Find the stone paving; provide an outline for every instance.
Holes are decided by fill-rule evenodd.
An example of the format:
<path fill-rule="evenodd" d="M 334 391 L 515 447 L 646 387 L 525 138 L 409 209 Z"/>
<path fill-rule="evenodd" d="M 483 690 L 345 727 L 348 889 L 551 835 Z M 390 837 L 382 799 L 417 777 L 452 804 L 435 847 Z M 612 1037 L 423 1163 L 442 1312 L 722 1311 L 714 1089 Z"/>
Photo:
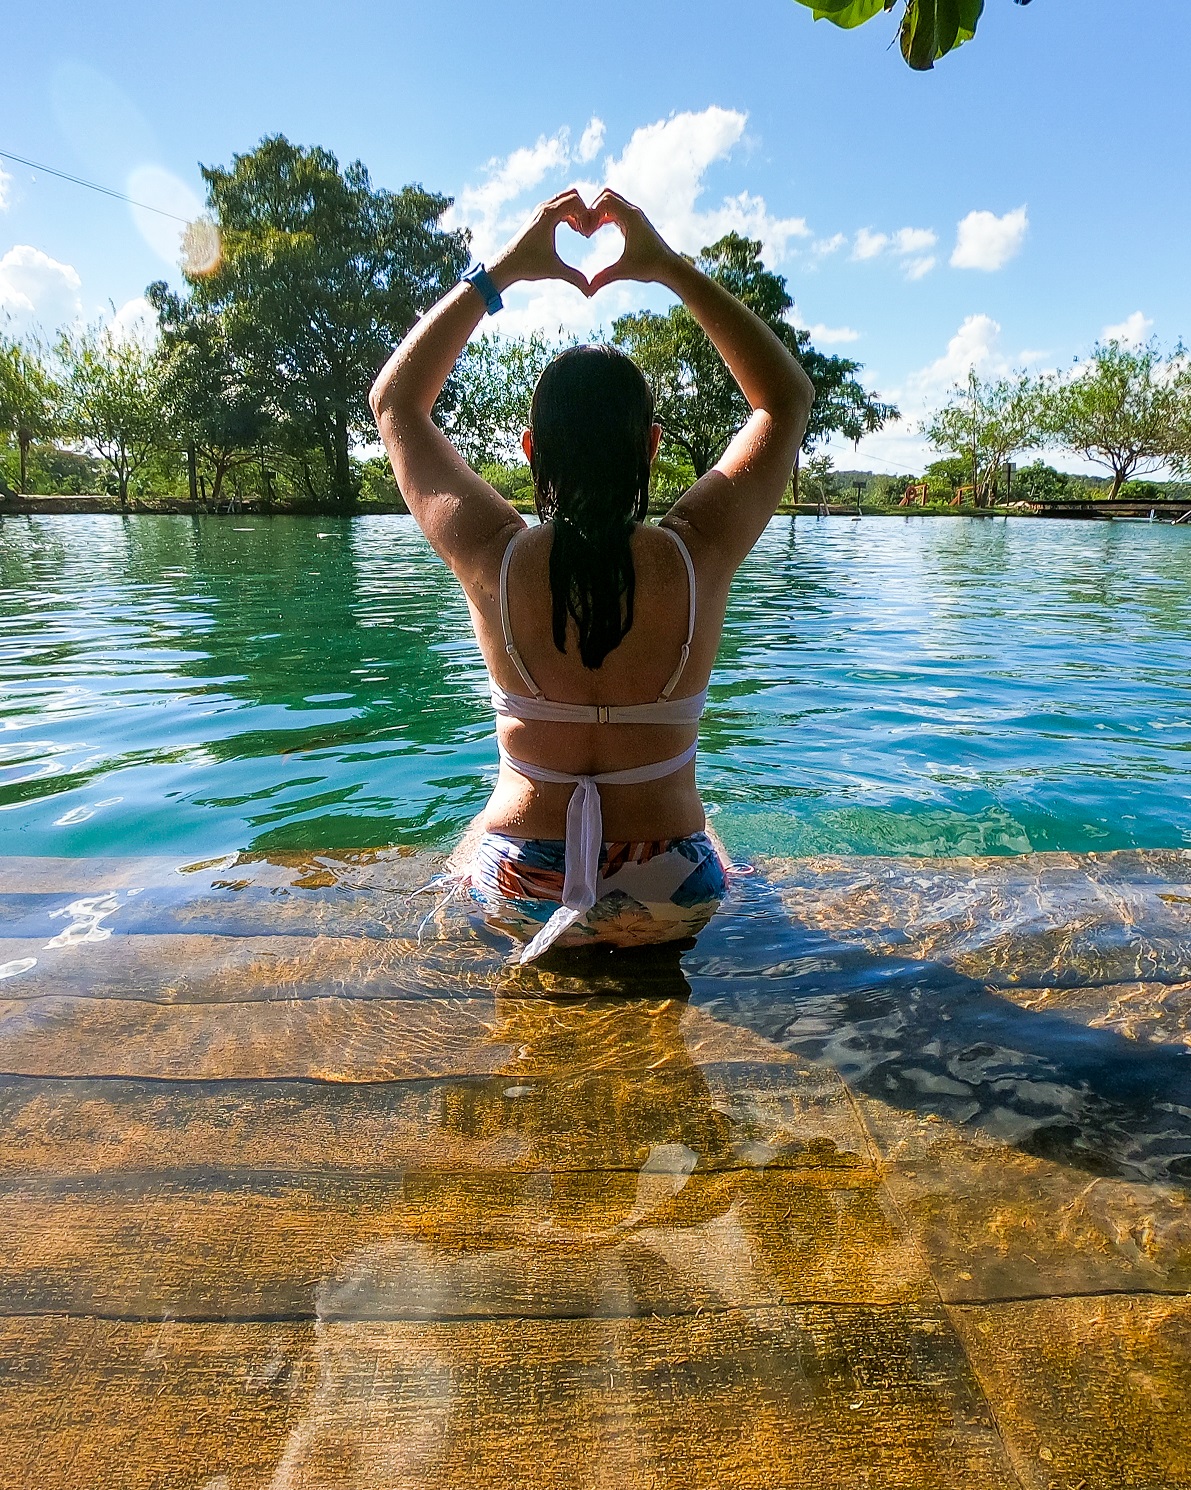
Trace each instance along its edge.
<path fill-rule="evenodd" d="M 0 1486 L 57 1490 L 312 1490 L 452 1486 L 1118 1490 L 1191 1486 L 1191 853 L 959 861 L 826 860 L 763 864 L 680 963 L 674 952 L 510 968 L 501 939 L 420 888 L 436 867 L 426 856 L 390 853 L 213 861 L 0 859 Z"/>

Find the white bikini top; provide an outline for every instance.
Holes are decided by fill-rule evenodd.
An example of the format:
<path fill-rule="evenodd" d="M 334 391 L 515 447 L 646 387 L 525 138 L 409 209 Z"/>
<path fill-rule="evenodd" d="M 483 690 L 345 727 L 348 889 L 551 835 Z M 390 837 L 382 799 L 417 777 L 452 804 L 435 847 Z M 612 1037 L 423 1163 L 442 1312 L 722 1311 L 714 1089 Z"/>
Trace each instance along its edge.
<path fill-rule="evenodd" d="M 565 703 L 546 699 L 523 661 L 513 637 L 508 604 L 508 575 L 513 549 L 528 528 L 517 531 L 506 547 L 502 560 L 499 584 L 500 614 L 506 653 L 528 690 L 530 696 L 508 693 L 491 679 L 491 696 L 496 714 L 521 720 L 567 723 L 679 725 L 698 722 L 705 706 L 708 691 L 677 699 L 670 698 L 687 664 L 695 627 L 696 605 L 696 583 L 693 563 L 685 543 L 672 528 L 658 528 L 669 536 L 682 555 L 688 578 L 688 627 L 677 665 L 656 701 L 624 705 L 600 705 Z"/>
<path fill-rule="evenodd" d="M 522 952 L 520 962 L 528 962 L 539 956 L 596 902 L 599 856 L 604 842 L 599 784 L 638 785 L 674 774 L 694 759 L 698 740 L 678 756 L 634 768 L 590 774 L 560 772 L 515 758 L 498 742 L 501 759 L 516 772 L 538 782 L 576 785 L 567 809 L 563 904 Z M 515 532 L 502 557 L 499 585 L 500 612 L 505 648 L 511 662 L 530 692 L 529 696 L 509 693 L 491 679 L 491 696 L 496 715 L 513 719 L 563 723 L 680 725 L 697 723 L 704 709 L 708 690 L 676 699 L 670 697 L 687 664 L 695 627 L 696 587 L 694 567 L 687 547 L 673 528 L 659 528 L 670 536 L 681 554 L 688 576 L 688 627 L 678 663 L 657 700 L 640 704 L 614 705 L 573 704 L 546 699 L 524 663 L 514 641 L 509 614 L 507 584 L 513 547 L 528 529 Z"/>

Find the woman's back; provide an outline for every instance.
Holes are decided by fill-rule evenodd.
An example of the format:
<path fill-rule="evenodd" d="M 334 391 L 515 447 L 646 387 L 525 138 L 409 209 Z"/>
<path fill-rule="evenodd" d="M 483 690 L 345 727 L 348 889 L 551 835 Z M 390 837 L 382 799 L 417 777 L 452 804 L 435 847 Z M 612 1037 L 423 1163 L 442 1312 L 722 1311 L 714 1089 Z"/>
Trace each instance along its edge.
<path fill-rule="evenodd" d="M 635 576 L 633 624 L 597 670 L 586 668 L 580 659 L 577 626 L 569 618 L 565 652 L 558 651 L 553 638 L 549 569 L 554 527 L 546 524 L 514 537 L 507 584 L 510 629 L 521 660 L 543 696 L 553 702 L 588 705 L 647 705 L 657 701 L 678 667 L 689 629 L 689 579 L 680 547 L 667 535 L 649 524 L 637 524 L 630 541 Z M 695 739 L 697 724 L 568 723 L 507 719 L 498 721 L 500 739 L 510 756 L 561 771 L 589 774 L 620 770 L 675 756 Z M 698 831 L 705 821 L 690 765 L 666 778 L 645 784 L 603 787 L 605 830 L 610 837 L 659 840 Z M 529 788 L 515 772 L 505 772 L 482 821 L 486 830 L 562 838 L 570 790 L 541 784 Z M 687 661 L 671 694 L 676 700 L 700 693 L 707 684 L 723 620 L 722 586 L 701 587 L 696 567 L 694 632 Z M 499 573 L 489 577 L 492 602 L 473 608 L 481 648 L 494 680 L 508 693 L 525 696 L 529 687 L 508 655 L 499 611 Z"/>

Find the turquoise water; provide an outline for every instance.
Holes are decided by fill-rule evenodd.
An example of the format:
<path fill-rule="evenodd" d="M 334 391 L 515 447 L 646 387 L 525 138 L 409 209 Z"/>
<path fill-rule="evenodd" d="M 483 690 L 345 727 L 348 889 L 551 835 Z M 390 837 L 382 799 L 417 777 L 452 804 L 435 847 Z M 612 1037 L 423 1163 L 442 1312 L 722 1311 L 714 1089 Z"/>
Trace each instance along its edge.
<path fill-rule="evenodd" d="M 113 517 L 5 518 L 0 526 L 0 853 L 65 856 L 448 845 L 482 804 L 496 769 L 484 674 L 460 595 L 409 519 Z M 916 519 L 774 521 L 736 582 L 702 738 L 700 780 L 716 827 L 734 853 L 930 855 L 1191 847 L 1191 531 L 1151 525 Z"/>

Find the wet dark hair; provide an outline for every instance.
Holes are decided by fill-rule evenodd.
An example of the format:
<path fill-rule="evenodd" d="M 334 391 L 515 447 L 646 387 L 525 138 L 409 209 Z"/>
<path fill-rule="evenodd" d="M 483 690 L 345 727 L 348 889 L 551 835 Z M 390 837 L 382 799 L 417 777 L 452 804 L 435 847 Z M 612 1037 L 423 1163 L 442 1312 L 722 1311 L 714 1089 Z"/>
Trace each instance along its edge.
<path fill-rule="evenodd" d="M 572 347 L 555 358 L 542 372 L 533 394 L 530 421 L 533 454 L 531 465 L 539 517 L 555 527 L 549 565 L 553 638 L 558 651 L 566 652 L 567 615 L 576 620 L 581 661 L 588 669 L 597 669 L 632 627 L 635 579 L 630 543 L 633 527 L 646 516 L 654 402 L 649 386 L 634 361 L 610 345 Z"/>

